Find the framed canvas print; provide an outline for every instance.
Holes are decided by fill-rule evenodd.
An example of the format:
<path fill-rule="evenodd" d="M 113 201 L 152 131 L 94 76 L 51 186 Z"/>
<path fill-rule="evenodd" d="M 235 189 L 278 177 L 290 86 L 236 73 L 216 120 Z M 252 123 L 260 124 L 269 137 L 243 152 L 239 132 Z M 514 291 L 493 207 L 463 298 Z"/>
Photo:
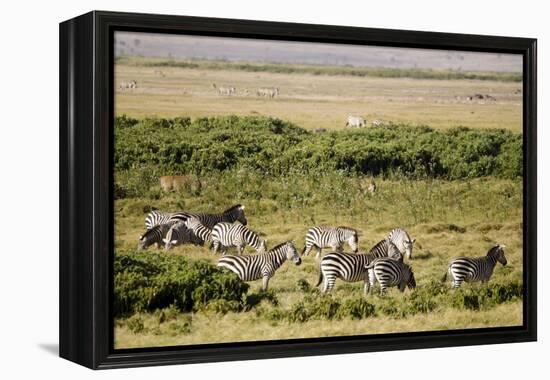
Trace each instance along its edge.
<path fill-rule="evenodd" d="M 529 341 L 536 340 L 536 39 L 433 33 L 332 26 L 105 12 L 91 12 L 60 24 L 60 356 L 92 368 L 107 368 Z"/>

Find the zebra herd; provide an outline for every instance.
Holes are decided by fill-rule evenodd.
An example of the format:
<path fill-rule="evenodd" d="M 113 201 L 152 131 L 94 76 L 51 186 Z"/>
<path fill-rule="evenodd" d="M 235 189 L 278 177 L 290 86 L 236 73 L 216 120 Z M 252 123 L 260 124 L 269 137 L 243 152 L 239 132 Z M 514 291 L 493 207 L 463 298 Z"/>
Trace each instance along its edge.
<path fill-rule="evenodd" d="M 364 282 L 364 294 L 369 294 L 377 282 L 380 286 L 380 294 L 384 295 L 389 287 L 397 286 L 402 293 L 407 288 L 416 289 L 416 281 L 412 267 L 403 261 L 405 257 L 410 262 L 413 258 L 413 249 L 415 241 L 404 229 L 395 228 L 383 239 L 376 244 L 366 253 L 359 253 L 359 233 L 356 229 L 345 226 L 334 227 L 316 226 L 309 229 L 306 234 L 304 247 L 300 255 L 293 241 L 286 241 L 268 250 L 267 241 L 248 227 L 243 205 L 238 204 L 218 214 L 185 212 L 176 212 L 172 213 L 153 210 L 145 218 L 146 232 L 139 237 L 138 249 L 145 249 L 153 245 L 162 246 L 167 250 L 181 244 L 210 245 L 215 255 L 219 250 L 222 254 L 217 265 L 233 272 L 243 281 L 251 281 L 262 279 L 262 289 L 267 291 L 269 280 L 286 260 L 300 266 L 303 256 L 308 256 L 312 250 L 316 249 L 316 258 L 320 260 L 317 287 L 323 284 L 321 289 L 324 294 L 333 290 L 337 278 L 347 282 Z M 460 257 L 452 260 L 442 280 L 444 282 L 449 274 L 453 281 L 452 288 L 459 288 L 463 282 L 488 282 L 498 261 L 505 266 L 507 262 L 504 252 L 505 246 L 498 244 L 491 248 L 485 257 Z M 247 245 L 257 250 L 255 254 L 242 255 Z M 237 249 L 238 255 L 227 255 L 227 250 L 233 247 Z M 331 252 L 321 257 L 321 250 L 329 247 Z M 353 253 L 343 252 L 346 244 Z"/>
<path fill-rule="evenodd" d="M 267 98 L 272 99 L 279 95 L 279 91 L 280 91 L 278 87 L 259 87 L 255 92 L 257 97 L 263 97 Z M 217 91 L 218 95 L 223 96 L 228 96 L 235 95 L 237 91 L 235 86 L 229 85 L 217 85 L 216 83 L 212 83 L 212 88 Z M 250 90 L 246 89 L 243 91 L 244 95 L 250 95 Z"/>

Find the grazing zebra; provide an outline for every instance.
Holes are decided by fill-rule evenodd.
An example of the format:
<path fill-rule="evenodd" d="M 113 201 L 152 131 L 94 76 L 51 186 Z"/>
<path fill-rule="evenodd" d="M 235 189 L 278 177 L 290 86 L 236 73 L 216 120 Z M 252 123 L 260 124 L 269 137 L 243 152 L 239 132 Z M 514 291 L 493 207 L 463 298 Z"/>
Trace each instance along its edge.
<path fill-rule="evenodd" d="M 212 86 L 215 90 L 216 89 L 219 95 L 226 95 L 228 96 L 233 94 L 236 92 L 236 88 L 233 86 L 218 86 L 214 83 L 213 82 Z"/>
<path fill-rule="evenodd" d="M 381 257 L 390 256 L 394 261 L 402 260 L 402 256 L 397 247 L 387 239 L 374 246 L 369 253 L 361 254 L 353 254 L 341 252 L 332 252 L 324 256 L 321 260 L 319 278 L 316 287 L 324 281 L 322 292 L 327 293 L 333 289 L 336 279 L 339 278 L 347 282 L 351 282 L 364 281 L 364 290 L 365 294 L 369 292 L 370 286 L 375 283 L 369 276 L 369 269 L 366 267 Z"/>
<path fill-rule="evenodd" d="M 309 255 L 311 249 L 315 246 L 317 250 L 316 258 L 319 258 L 321 253 L 322 248 L 330 248 L 334 251 L 342 251 L 344 243 L 348 242 L 348 244 L 355 254 L 358 249 L 358 234 L 356 230 L 352 228 L 343 226 L 337 227 L 315 226 L 317 227 L 310 228 L 307 233 L 305 239 L 305 246 L 302 252 L 302 255 Z"/>
<path fill-rule="evenodd" d="M 173 223 L 166 223 L 164 224 L 160 224 L 153 227 L 147 230 L 144 234 L 139 237 L 138 250 L 143 250 L 156 243 L 158 249 L 163 242 L 164 244 L 163 239 L 166 235 L 170 229 Z"/>
<path fill-rule="evenodd" d="M 244 209 L 243 205 L 238 204 L 226 210 L 220 214 L 196 213 L 181 212 L 175 213 L 170 216 L 169 220 L 173 220 L 184 221 L 190 217 L 194 217 L 198 219 L 205 226 L 210 229 L 212 229 L 218 223 L 224 222 L 231 223 L 238 221 L 244 225 L 247 225 L 247 220 L 245 216 Z"/>
<path fill-rule="evenodd" d="M 287 260 L 291 260 L 297 265 L 301 265 L 301 259 L 297 251 L 293 242 L 288 241 L 278 245 L 266 253 L 261 254 L 238 256 L 228 255 L 223 257 L 218 260 L 218 266 L 226 268 L 235 273 L 243 281 L 253 281 L 262 278 L 263 280 L 262 288 L 265 292 L 268 288 L 269 279 L 274 276 L 276 270 Z"/>
<path fill-rule="evenodd" d="M 191 217 L 184 221 L 185 226 L 204 242 L 208 242 L 211 241 L 211 236 L 212 230 L 202 224 L 198 218 Z"/>
<path fill-rule="evenodd" d="M 448 274 L 453 278 L 453 289 L 459 288 L 463 282 L 480 282 L 485 283 L 489 281 L 498 260 L 504 267 L 507 263 L 507 260 L 504 254 L 505 245 L 496 245 L 489 250 L 486 256 L 473 258 L 463 257 L 457 258 L 451 261 L 447 271 L 443 277 L 441 282 L 445 282 Z"/>
<path fill-rule="evenodd" d="M 149 230 L 158 225 L 165 224 L 171 222 L 171 220 L 173 213 L 169 213 L 157 210 L 154 210 L 147 214 L 145 221 L 145 225 L 147 230 Z"/>
<path fill-rule="evenodd" d="M 227 247 L 237 247 L 239 254 L 242 254 L 245 246 L 248 245 L 256 249 L 258 254 L 265 253 L 267 249 L 266 246 L 266 241 L 259 238 L 257 234 L 241 224 L 223 223 L 218 223 L 213 228 L 211 236 L 214 252 L 216 254 L 221 245 L 223 255 L 225 255 Z"/>
<path fill-rule="evenodd" d="M 120 90 L 131 89 L 136 89 L 137 87 L 137 83 L 135 80 L 131 80 L 127 82 L 124 81 L 120 83 L 119 88 Z"/>
<path fill-rule="evenodd" d="M 412 256 L 413 246 L 416 240 L 417 239 L 411 239 L 408 233 L 404 230 L 400 228 L 397 228 L 392 230 L 388 236 L 388 239 L 397 246 L 401 253 L 406 255 L 407 259 L 412 260 Z"/>
<path fill-rule="evenodd" d="M 386 258 L 379 258 L 375 260 L 370 264 L 365 267 L 368 270 L 373 270 L 376 279 L 380 284 L 380 294 L 384 295 L 388 287 L 393 286 L 397 286 L 402 293 L 407 286 L 411 289 L 416 288 L 416 281 L 411 267 L 403 262 L 388 257 Z"/>
<path fill-rule="evenodd" d="M 195 235 L 191 230 L 187 228 L 184 222 L 178 222 L 173 224 L 166 234 L 165 238 L 162 239 L 165 244 L 165 250 L 169 250 L 175 246 L 188 243 L 196 245 L 201 245 L 205 242 Z"/>
<path fill-rule="evenodd" d="M 355 116 L 349 115 L 347 119 L 346 126 L 346 127 L 353 128 L 358 128 L 365 127 L 366 125 L 366 123 L 365 119 L 359 116 Z"/>
<path fill-rule="evenodd" d="M 273 87 L 262 87 L 257 90 L 257 96 L 261 96 L 271 98 L 273 98 L 279 95 L 279 88 Z"/>

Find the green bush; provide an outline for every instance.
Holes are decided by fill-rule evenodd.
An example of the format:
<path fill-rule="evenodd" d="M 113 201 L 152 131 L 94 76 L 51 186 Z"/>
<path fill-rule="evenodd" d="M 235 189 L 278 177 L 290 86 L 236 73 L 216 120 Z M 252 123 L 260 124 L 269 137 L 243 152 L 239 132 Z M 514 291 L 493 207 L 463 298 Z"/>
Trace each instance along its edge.
<path fill-rule="evenodd" d="M 209 308 L 220 313 L 224 309 L 236 310 L 243 306 L 243 297 L 248 289 L 248 285 L 239 280 L 237 276 L 227 271 L 223 271 L 206 261 L 191 261 L 181 257 L 149 253 L 133 252 L 117 253 L 114 260 L 114 310 L 117 315 L 142 311 L 150 311 L 166 308 L 172 305 L 180 311 L 187 312 Z M 208 305 L 216 301 L 216 305 Z"/>

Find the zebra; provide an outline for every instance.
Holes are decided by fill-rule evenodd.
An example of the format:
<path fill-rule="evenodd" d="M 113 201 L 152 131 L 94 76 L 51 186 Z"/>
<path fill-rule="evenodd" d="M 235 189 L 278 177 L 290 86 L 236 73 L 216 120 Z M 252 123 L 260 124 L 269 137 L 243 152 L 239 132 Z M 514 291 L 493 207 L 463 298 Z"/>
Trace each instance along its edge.
<path fill-rule="evenodd" d="M 167 251 L 176 246 L 181 244 L 190 243 L 196 245 L 201 245 L 205 242 L 195 235 L 191 230 L 187 228 L 184 222 L 177 222 L 172 225 L 166 234 L 165 238 L 162 239 L 165 244 L 165 250 Z"/>
<path fill-rule="evenodd" d="M 346 127 L 353 128 L 359 128 L 364 127 L 366 126 L 366 122 L 364 118 L 359 116 L 355 116 L 349 115 L 348 116 L 346 124 Z"/>
<path fill-rule="evenodd" d="M 403 261 L 404 257 L 402 251 L 387 237 L 386 239 L 382 240 L 373 246 L 369 252 L 372 259 L 387 257 L 389 257 L 399 261 Z M 375 277 L 374 270 L 370 268 L 369 273 L 369 277 L 370 285 L 372 288 L 375 284 Z"/>
<path fill-rule="evenodd" d="M 163 239 L 171 228 L 173 223 L 166 223 L 164 224 L 159 224 L 147 230 L 144 234 L 139 237 L 138 250 L 143 250 L 156 243 L 158 249 L 163 242 L 164 244 Z"/>
<path fill-rule="evenodd" d="M 261 96 L 271 98 L 273 98 L 279 95 L 279 88 L 273 87 L 262 87 L 257 90 L 257 96 Z"/>
<path fill-rule="evenodd" d="M 224 256 L 228 247 L 237 247 L 239 254 L 242 254 L 245 246 L 248 245 L 256 249 L 257 253 L 261 254 L 266 252 L 266 240 L 261 240 L 257 234 L 241 224 L 223 223 L 223 222 L 215 225 L 211 234 L 211 238 L 213 246 L 214 254 L 216 254 L 218 249 L 222 246 L 222 253 Z"/>
<path fill-rule="evenodd" d="M 235 273 L 241 280 L 246 282 L 256 280 L 262 278 L 262 288 L 265 292 L 268 288 L 268 284 L 271 277 L 273 277 L 276 271 L 286 260 L 293 261 L 295 265 L 301 265 L 301 259 L 292 240 L 287 242 L 280 244 L 273 248 L 268 253 L 251 255 L 237 256 L 229 255 L 221 257 L 218 261 L 218 266 L 226 268 Z"/>
<path fill-rule="evenodd" d="M 461 257 L 452 260 L 441 281 L 445 282 L 449 273 L 453 280 L 453 289 L 460 288 L 463 282 L 480 282 L 485 283 L 489 281 L 497 262 L 500 262 L 503 266 L 507 266 L 507 260 L 504 254 L 504 245 L 497 244 L 489 250 L 486 256 L 473 258 Z"/>
<path fill-rule="evenodd" d="M 228 96 L 233 94 L 236 92 L 236 88 L 233 86 L 218 86 L 214 83 L 213 82 L 212 87 L 217 90 L 219 95 L 226 95 Z"/>
<path fill-rule="evenodd" d="M 131 80 L 127 82 L 124 81 L 120 83 L 119 88 L 120 90 L 131 89 L 136 89 L 137 87 L 137 83 L 135 80 Z"/>
<path fill-rule="evenodd" d="M 389 234 L 387 238 L 393 243 L 395 244 L 402 254 L 406 255 L 408 260 L 412 260 L 413 245 L 417 239 L 411 239 L 408 233 L 404 229 L 398 228 L 394 228 Z"/>
<path fill-rule="evenodd" d="M 366 267 L 381 257 L 389 256 L 396 261 L 402 260 L 402 255 L 396 246 L 388 240 L 384 240 L 376 245 L 369 253 L 359 254 L 355 254 L 340 252 L 332 252 L 324 256 L 321 261 L 318 281 L 315 286 L 317 287 L 324 281 L 322 292 L 325 293 L 330 292 L 334 286 L 336 279 L 339 278 L 347 282 L 351 282 L 364 281 L 364 293 L 367 294 L 374 282 L 369 275 L 369 269 Z"/>
<path fill-rule="evenodd" d="M 211 236 L 212 230 L 202 224 L 198 218 L 191 217 L 184 221 L 185 226 L 204 242 L 208 242 L 211 241 Z"/>
<path fill-rule="evenodd" d="M 326 248 L 330 247 L 333 251 L 343 251 L 343 245 L 346 241 L 355 254 L 358 250 L 358 232 L 352 228 L 344 226 L 335 227 L 317 226 L 316 227 L 310 228 L 307 233 L 305 239 L 305 245 L 301 255 L 309 255 L 311 249 L 315 246 L 317 250 L 316 258 L 319 258 L 321 253 L 322 248 Z"/>
<path fill-rule="evenodd" d="M 403 262 L 398 260 L 395 260 L 389 257 L 375 259 L 375 260 L 364 268 L 368 270 L 373 270 L 375 278 L 380 284 L 380 295 L 384 295 L 388 287 L 393 286 L 397 286 L 402 293 L 407 286 L 411 289 L 416 289 L 416 281 L 411 267 Z"/>
<path fill-rule="evenodd" d="M 149 212 L 146 217 L 145 222 L 146 229 L 149 230 L 158 225 L 165 224 L 171 222 L 172 217 L 173 213 L 170 213 L 157 210 L 152 210 L 154 211 Z"/>
<path fill-rule="evenodd" d="M 231 207 L 220 214 L 197 213 L 181 212 L 173 213 L 168 220 L 184 221 L 190 217 L 194 217 L 198 219 L 206 228 L 212 229 L 217 223 L 224 222 L 233 223 L 236 221 L 238 221 L 244 225 L 247 225 L 247 220 L 245 216 L 244 210 L 245 206 L 238 204 Z"/>

